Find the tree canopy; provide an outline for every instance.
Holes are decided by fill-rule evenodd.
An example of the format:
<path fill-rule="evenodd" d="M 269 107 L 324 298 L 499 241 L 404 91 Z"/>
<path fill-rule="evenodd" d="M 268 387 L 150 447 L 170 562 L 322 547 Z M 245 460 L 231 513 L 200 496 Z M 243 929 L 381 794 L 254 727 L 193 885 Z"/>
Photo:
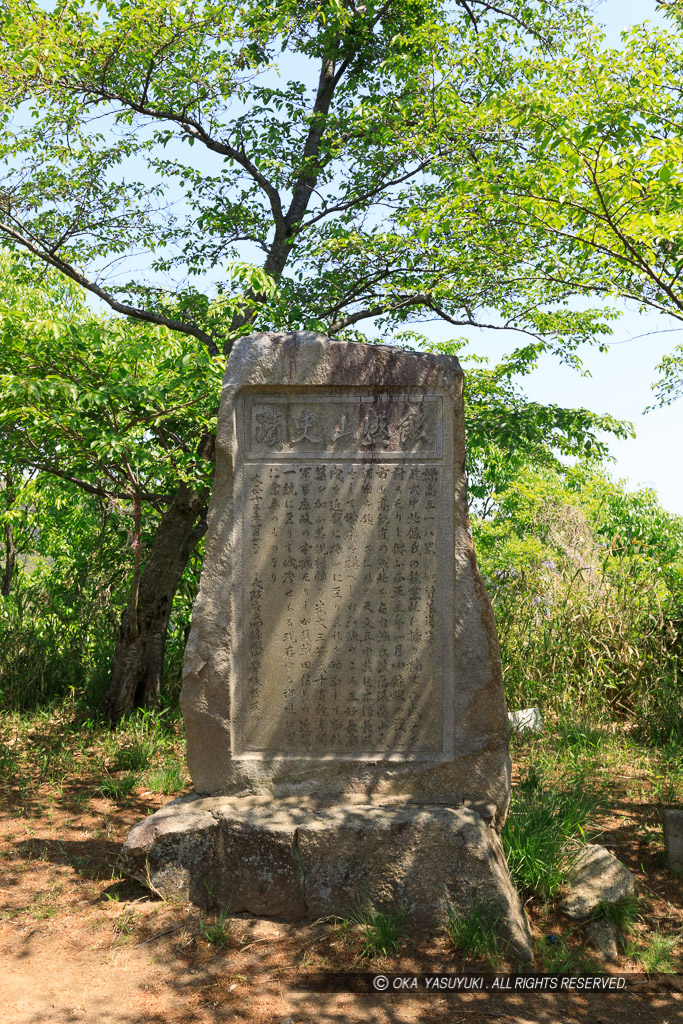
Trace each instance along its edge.
<path fill-rule="evenodd" d="M 553 464 L 558 449 L 569 455 L 601 450 L 600 430 L 626 430 L 609 417 L 527 403 L 513 382 L 548 351 L 577 368 L 582 343 L 604 344 L 614 314 L 601 302 L 595 309 L 572 306 L 572 295 L 611 294 L 600 259 L 575 257 L 588 250 L 584 237 L 550 229 L 540 210 L 549 168 L 579 191 L 568 152 L 544 145 L 550 102 L 559 132 L 563 102 L 572 132 L 582 116 L 570 102 L 577 63 L 587 59 L 591 25 L 581 0 L 386 0 L 378 3 L 145 0 L 58 1 L 49 11 L 31 0 L 3 0 L 0 32 L 0 240 L 16 254 L 56 272 L 133 322 L 112 321 L 69 292 L 69 317 L 4 312 L 3 443 L 10 463 L 54 474 L 99 498 L 132 503 L 136 552 L 130 596 L 119 625 L 110 696 L 115 715 L 157 699 L 171 605 L 185 565 L 204 529 L 210 474 L 211 395 L 236 336 L 256 330 L 315 329 L 351 340 L 422 344 L 414 330 L 431 319 L 456 330 L 483 327 L 514 332 L 519 342 L 501 368 L 470 365 L 470 437 L 480 492 L 504 482 L 516 459 Z M 158 524 L 144 543 L 144 522 Z M 575 259 L 581 273 L 564 273 Z"/>
<path fill-rule="evenodd" d="M 683 8 L 678 0 L 660 5 L 670 17 L 670 28 L 659 29 L 647 23 L 624 31 L 620 48 L 606 48 L 603 35 L 596 27 L 582 35 L 568 52 L 527 65 L 529 76 L 495 98 L 495 107 L 517 131 L 510 139 L 510 159 L 481 168 L 481 182 L 487 181 L 492 205 L 515 219 L 536 237 L 539 250 L 546 253 L 548 275 L 575 294 L 632 300 L 640 306 L 683 321 L 683 189 L 680 181 L 683 157 Z M 661 377 L 655 389 L 658 403 L 667 404 L 683 391 L 683 346 L 679 346 L 660 364 Z"/>
<path fill-rule="evenodd" d="M 333 335 L 370 324 L 385 337 L 416 318 L 521 330 L 564 348 L 594 337 L 599 313 L 559 310 L 568 290 L 536 268 L 535 239 L 512 218 L 487 210 L 487 190 L 478 186 L 478 167 L 509 158 L 510 125 L 491 102 L 518 83 L 533 55 L 554 51 L 583 27 L 582 4 L 526 0 L 448 3 L 419 0 L 361 5 L 353 3 L 58 3 L 51 13 L 26 0 L 5 3 L 2 39 L 4 133 L 0 229 L 6 240 L 50 263 L 123 313 L 199 337 L 211 351 L 228 351 L 236 333 L 247 329 L 321 329 Z"/>

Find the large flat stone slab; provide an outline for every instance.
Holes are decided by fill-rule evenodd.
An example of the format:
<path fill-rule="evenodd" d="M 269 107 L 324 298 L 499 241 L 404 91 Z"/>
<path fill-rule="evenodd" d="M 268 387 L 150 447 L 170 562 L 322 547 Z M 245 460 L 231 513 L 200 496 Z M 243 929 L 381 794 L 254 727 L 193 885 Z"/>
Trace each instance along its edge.
<path fill-rule="evenodd" d="M 312 800 L 206 797 L 193 794 L 174 801 L 133 827 L 125 843 L 120 861 L 123 872 L 153 886 L 162 896 L 188 899 L 202 907 L 229 907 L 231 913 L 243 912 L 292 919 L 315 919 L 329 915 L 350 916 L 363 903 L 404 908 L 409 931 L 436 933 L 445 923 L 448 904 L 465 913 L 473 904 L 484 905 L 517 958 L 530 959 L 531 951 L 529 928 L 518 897 L 511 884 L 499 836 L 491 823 L 494 809 L 489 808 L 489 822 L 472 808 L 400 804 L 354 803 L 321 805 Z"/>
<path fill-rule="evenodd" d="M 260 334 L 238 340 L 229 358 L 218 419 L 216 473 L 200 588 L 186 652 L 182 699 L 189 767 L 196 792 L 209 795 L 317 795 L 332 802 L 353 794 L 367 798 L 393 796 L 455 807 L 467 799 L 495 804 L 497 826 L 502 825 L 509 799 L 508 725 L 494 619 L 476 564 L 467 516 L 462 372 L 456 358 L 333 340 L 309 331 L 290 335 Z"/>

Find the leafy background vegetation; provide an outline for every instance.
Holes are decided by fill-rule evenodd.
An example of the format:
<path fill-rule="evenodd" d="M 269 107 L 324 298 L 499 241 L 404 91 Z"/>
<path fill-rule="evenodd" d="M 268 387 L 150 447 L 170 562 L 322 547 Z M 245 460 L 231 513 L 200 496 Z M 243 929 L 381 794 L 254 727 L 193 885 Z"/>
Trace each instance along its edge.
<path fill-rule="evenodd" d="M 683 741 L 681 634 L 683 623 L 683 532 L 681 518 L 664 511 L 651 490 L 629 491 L 623 483 L 613 481 L 603 466 L 593 461 L 560 473 L 548 470 L 523 470 L 499 497 L 492 515 L 474 518 L 475 541 L 483 574 L 495 609 L 501 645 L 508 701 L 516 709 L 536 704 L 560 717 L 613 718 L 633 727 L 649 742 Z"/>
<path fill-rule="evenodd" d="M 632 491 L 610 477 L 606 462 L 591 454 L 599 445 L 598 428 L 624 428 L 583 411 L 551 410 L 525 402 L 508 375 L 472 366 L 468 405 L 472 529 L 480 567 L 494 607 L 499 632 L 508 700 L 512 709 L 536 705 L 554 716 L 615 718 L 650 742 L 682 741 L 683 522 L 664 510 L 651 490 Z M 161 413 L 168 383 L 158 371 L 184 359 L 183 349 L 131 347 L 125 332 L 106 342 L 89 357 L 87 380 L 74 372 L 66 324 L 54 333 L 57 340 L 35 369 L 17 364 L 15 321 L 5 318 L 5 372 L 0 378 L 5 397 L 5 422 L 13 416 L 1 466 L 0 521 L 5 537 L 5 563 L 10 535 L 16 561 L 8 591 L 0 600 L 0 698 L 7 709 L 43 708 L 74 694 L 88 716 L 96 710 L 106 685 L 117 622 L 128 597 L 135 556 L 135 514 L 133 494 L 116 494 L 112 486 L 85 491 L 76 477 L 85 477 L 96 438 L 98 464 L 115 471 L 139 445 L 135 481 L 148 492 L 164 489 L 187 452 L 161 444 L 170 415 Z M 162 704 L 176 708 L 185 639 L 201 566 L 201 543 L 186 566 L 174 601 L 166 653 Z M 102 438 L 99 407 L 115 401 L 122 412 L 137 409 L 137 436 Z M 21 452 L 50 429 L 60 459 L 42 471 L 22 464 Z M 95 380 L 97 360 L 109 365 L 134 360 L 126 385 Z M 152 499 L 142 506 L 141 543 L 147 545 L 160 513 Z M 60 389 L 68 366 L 74 385 L 66 401 Z M 574 457 L 569 467 L 557 452 L 564 445 Z M 523 443 L 515 432 L 522 423 L 528 424 Z M 179 432 L 178 422 L 170 424 L 166 436 Z"/>
<path fill-rule="evenodd" d="M 140 792 L 172 795 L 187 786 L 178 702 L 182 656 L 199 579 L 220 379 L 233 341 L 250 331 L 312 329 L 366 343 L 382 340 L 460 355 L 467 373 L 468 470 L 474 543 L 498 624 L 506 689 L 511 709 L 539 706 L 549 726 L 545 736 L 513 739 L 519 775 L 503 837 L 512 873 L 523 897 L 539 905 L 538 930 L 553 926 L 551 904 L 566 879 L 567 851 L 598 832 L 621 797 L 620 776 L 641 780 L 648 808 L 683 801 L 683 523 L 646 490 L 633 492 L 609 475 L 607 435 L 628 437 L 631 426 L 595 412 L 529 402 L 519 383 L 545 352 L 578 369 L 582 344 L 604 347 L 615 316 L 605 300 L 624 298 L 682 319 L 681 67 L 680 2 L 665 3 L 672 31 L 634 28 L 619 51 L 606 49 L 582 2 L 533 0 L 301 4 L 61 2 L 47 10 L 28 0 L 7 0 L 0 28 L 0 227 L 4 291 L 0 308 L 0 680 L 2 781 L 19 816 L 38 798 L 61 802 L 66 788 L 76 811 L 102 800 L 129 808 Z M 458 340 L 436 345 L 412 330 L 428 319 L 457 328 L 506 328 L 517 347 L 495 367 Z M 363 957 L 397 953 L 405 939 L 394 911 L 376 907 L 357 920 Z M 476 915 L 450 921 L 450 940 L 465 956 L 491 953 L 491 923 Z M 626 953 L 644 966 L 670 969 L 678 932 L 655 933 L 649 947 L 627 938 Z M 571 936 L 540 938 L 537 962 L 553 971 L 581 966 Z M 683 355 L 678 347 L 662 363 L 656 400 L 665 405 L 681 394 Z M 230 943 L 226 908 L 199 932 L 209 944 Z M 118 695 L 112 732 L 102 713 L 108 686 Z M 640 809 L 641 847 L 654 846 L 654 826 Z M 125 318 L 95 312 L 83 289 Z M 117 930 L 127 937 L 134 917 L 125 910 Z M 181 522 L 187 530 L 183 544 L 168 543 Z M 35 913 L 51 913 L 47 896 Z"/>

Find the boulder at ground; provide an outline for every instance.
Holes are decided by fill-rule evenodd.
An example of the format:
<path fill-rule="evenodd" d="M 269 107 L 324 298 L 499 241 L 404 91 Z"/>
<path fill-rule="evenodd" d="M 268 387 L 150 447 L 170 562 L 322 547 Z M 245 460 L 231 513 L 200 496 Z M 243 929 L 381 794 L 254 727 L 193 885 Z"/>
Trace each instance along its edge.
<path fill-rule="evenodd" d="M 184 898 L 204 907 L 228 907 L 231 913 L 246 912 L 290 919 L 315 919 L 329 915 L 351 916 L 363 905 L 404 910 L 408 932 L 437 934 L 446 922 L 448 907 L 465 914 L 471 906 L 484 906 L 516 958 L 528 961 L 531 957 L 531 936 L 520 902 L 511 883 L 499 836 L 492 825 L 470 807 L 420 806 L 409 804 L 338 804 L 320 807 L 312 798 L 293 799 L 202 797 L 193 794 L 176 800 L 136 825 L 129 834 L 119 861 L 124 873 L 141 881 L 163 896 Z"/>
<path fill-rule="evenodd" d="M 624 897 L 635 894 L 635 879 L 631 872 L 607 848 L 593 844 L 587 844 L 573 861 L 567 882 L 567 893 L 559 908 L 569 917 L 577 919 L 586 919 L 602 903 L 615 903 Z"/>
<path fill-rule="evenodd" d="M 618 963 L 619 957 L 617 942 L 617 930 L 615 925 L 605 920 L 597 919 L 589 922 L 586 928 L 587 939 L 592 948 L 598 953 L 599 957 L 607 963 L 614 964 Z"/>

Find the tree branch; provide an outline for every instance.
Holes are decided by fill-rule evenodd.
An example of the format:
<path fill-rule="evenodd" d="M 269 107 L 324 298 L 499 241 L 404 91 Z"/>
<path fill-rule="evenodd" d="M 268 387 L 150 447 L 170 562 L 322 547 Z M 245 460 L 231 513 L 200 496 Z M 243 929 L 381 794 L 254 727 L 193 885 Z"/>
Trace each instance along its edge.
<path fill-rule="evenodd" d="M 238 149 L 225 142 L 220 141 L 209 134 L 199 120 L 184 113 L 179 113 L 167 108 L 157 108 L 135 100 L 120 93 L 111 92 L 102 85 L 98 86 L 93 83 L 89 86 L 83 85 L 83 92 L 89 91 L 101 99 L 110 102 L 115 101 L 143 116 L 158 120 L 165 120 L 179 125 L 193 138 L 197 138 L 208 150 L 232 159 L 248 173 L 269 199 L 274 220 L 277 224 L 284 221 L 280 196 L 275 187 L 259 170 L 243 149 Z"/>
<path fill-rule="evenodd" d="M 192 323 L 181 321 L 174 318 L 135 307 L 119 301 L 110 293 L 78 271 L 67 262 L 30 239 L 6 222 L 0 221 L 0 230 L 28 251 L 104 301 L 113 310 L 129 317 L 190 335 L 204 343 L 212 356 L 217 356 L 219 352 L 213 336 Z"/>
<path fill-rule="evenodd" d="M 325 217 L 335 213 L 343 212 L 378 195 L 387 189 L 404 182 L 420 172 L 432 162 L 435 157 L 428 157 L 412 169 L 401 176 L 384 181 L 375 187 L 345 202 L 326 208 L 316 215 L 302 222 L 300 226 L 301 230 L 308 228 Z"/>
<path fill-rule="evenodd" d="M 132 497 L 132 491 L 122 491 L 100 485 L 92 484 L 63 470 L 51 463 L 36 459 L 24 459 L 19 460 L 21 464 L 58 477 L 76 485 L 87 493 L 100 497 L 130 501 Z M 158 504 L 170 504 L 173 496 L 165 494 L 158 494 L 141 489 L 140 494 L 143 499 L 154 506 Z"/>

